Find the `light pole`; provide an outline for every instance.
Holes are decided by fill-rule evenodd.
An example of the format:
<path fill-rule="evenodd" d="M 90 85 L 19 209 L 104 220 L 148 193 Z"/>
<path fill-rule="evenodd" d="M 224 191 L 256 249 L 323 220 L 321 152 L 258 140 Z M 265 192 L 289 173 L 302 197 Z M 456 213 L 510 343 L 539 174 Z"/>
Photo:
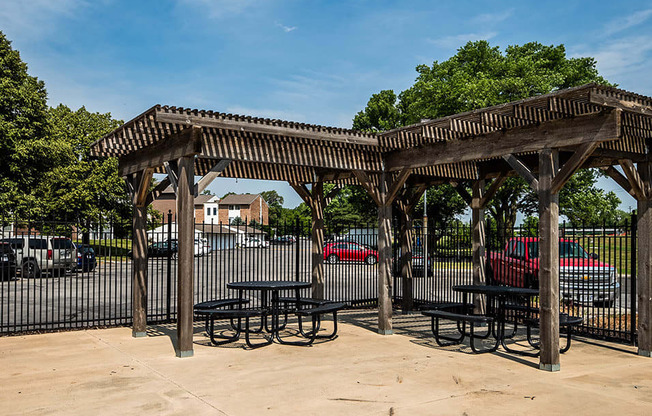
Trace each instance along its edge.
<path fill-rule="evenodd" d="M 427 220 L 428 222 L 427 213 L 427 188 L 424 192 L 424 200 L 423 223 L 423 258 L 425 274 L 427 276 L 428 267 L 427 248 L 428 239 Z"/>

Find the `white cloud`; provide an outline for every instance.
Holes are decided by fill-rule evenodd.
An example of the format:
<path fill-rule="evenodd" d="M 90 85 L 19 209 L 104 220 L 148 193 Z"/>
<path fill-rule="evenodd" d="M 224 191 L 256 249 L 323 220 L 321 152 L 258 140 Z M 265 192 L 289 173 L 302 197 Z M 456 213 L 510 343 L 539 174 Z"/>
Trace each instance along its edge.
<path fill-rule="evenodd" d="M 506 10 L 492 13 L 487 13 L 478 15 L 471 19 L 474 23 L 481 23 L 485 24 L 498 23 L 502 22 L 512 16 L 515 10 L 514 7 Z"/>
<path fill-rule="evenodd" d="M 648 9 L 644 10 L 638 11 L 628 16 L 618 18 L 608 23 L 605 28 L 605 35 L 612 35 L 630 28 L 641 24 L 648 20 L 652 15 L 652 9 Z"/>
<path fill-rule="evenodd" d="M 189 8 L 201 9 L 205 13 L 207 17 L 217 19 L 239 14 L 261 2 L 261 0 L 177 0 L 178 7 L 183 8 Z"/>
<path fill-rule="evenodd" d="M 287 33 L 288 33 L 297 29 L 297 27 L 295 26 L 290 26 L 292 27 L 286 26 L 278 22 L 276 22 L 276 26 L 281 28 L 282 29 Z"/>
<path fill-rule="evenodd" d="M 79 9 L 88 6 L 88 3 L 84 0 L 3 0 L 0 9 L 0 28 L 11 38 L 31 39 L 43 37 L 56 29 L 58 19 L 63 18 L 70 18 L 74 16 Z"/>
<path fill-rule="evenodd" d="M 448 36 L 436 39 L 427 39 L 428 42 L 433 44 L 441 48 L 457 48 L 462 46 L 469 41 L 486 40 L 493 38 L 497 35 L 497 32 L 486 32 L 484 33 L 471 33 Z"/>
<path fill-rule="evenodd" d="M 597 61 L 597 65 L 599 72 L 613 82 L 619 82 L 618 77 L 628 73 L 639 72 L 643 80 L 646 76 L 652 63 L 652 36 L 638 36 L 634 37 L 628 37 L 608 42 L 601 45 L 596 48 L 583 50 L 574 56 L 593 56 Z"/>

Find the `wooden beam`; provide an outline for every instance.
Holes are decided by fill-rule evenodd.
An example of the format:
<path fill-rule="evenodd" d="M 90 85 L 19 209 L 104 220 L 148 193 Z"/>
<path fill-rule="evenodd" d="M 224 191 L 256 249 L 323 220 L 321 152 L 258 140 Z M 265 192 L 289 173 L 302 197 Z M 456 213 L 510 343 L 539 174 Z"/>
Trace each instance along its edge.
<path fill-rule="evenodd" d="M 160 182 L 149 192 L 147 196 L 146 205 L 150 204 L 159 197 L 162 192 L 171 184 L 169 177 L 166 177 Z"/>
<path fill-rule="evenodd" d="M 312 184 L 312 203 L 310 204 L 312 221 L 311 226 L 311 232 L 312 236 L 311 243 L 311 266 L 312 288 L 312 297 L 316 299 L 324 299 L 324 257 L 324 217 L 323 210 L 324 206 L 323 185 L 323 181 L 318 181 Z"/>
<path fill-rule="evenodd" d="M 187 156 L 179 159 L 179 177 L 177 201 L 178 244 L 177 325 L 177 357 L 189 357 L 193 355 L 193 298 L 194 292 L 193 288 L 194 276 L 194 240 L 195 236 L 194 221 L 194 199 L 193 195 L 194 181 L 194 156 Z"/>
<path fill-rule="evenodd" d="M 312 206 L 312 197 L 311 193 L 304 184 L 293 183 L 289 183 L 290 185 L 301 198 L 309 207 Z"/>
<path fill-rule="evenodd" d="M 338 184 L 333 188 L 332 188 L 330 192 L 324 197 L 324 206 L 328 206 L 330 203 L 335 197 L 343 188 L 344 187 Z"/>
<path fill-rule="evenodd" d="M 119 164 L 118 168 L 120 177 L 149 168 L 155 168 L 161 166 L 166 162 L 184 157 L 201 153 L 202 147 L 202 128 L 197 126 L 192 126 L 170 136 L 154 144 L 125 155 L 119 158 Z"/>
<path fill-rule="evenodd" d="M 378 333 L 382 335 L 389 335 L 393 333 L 392 326 L 392 283 L 393 279 L 392 274 L 392 233 L 391 229 L 392 213 L 392 203 L 387 204 L 378 204 L 378 221 L 379 225 L 378 238 L 378 279 L 377 283 L 378 291 Z M 378 189 L 379 201 L 387 201 L 388 182 L 387 173 L 382 172 Z"/>
<path fill-rule="evenodd" d="M 538 192 L 539 184 L 538 180 L 529 168 L 524 164 L 515 156 L 512 154 L 507 155 L 502 157 L 517 173 L 520 176 L 526 181 L 534 192 Z"/>
<path fill-rule="evenodd" d="M 127 191 L 127 193 L 131 198 L 133 204 L 133 199 L 136 191 L 134 186 L 135 176 L 134 174 L 128 174 L 124 179 Z"/>
<path fill-rule="evenodd" d="M 495 178 L 489 187 L 484 193 L 480 200 L 480 206 L 482 209 L 486 208 L 488 204 L 492 199 L 507 178 L 507 173 L 501 172 L 497 178 Z"/>
<path fill-rule="evenodd" d="M 605 95 L 596 91 L 591 91 L 589 95 L 589 100 L 591 103 L 609 107 L 613 107 L 630 112 L 648 116 L 652 116 L 652 107 L 629 101 L 622 100 L 615 97 Z"/>
<path fill-rule="evenodd" d="M 175 195 L 178 195 L 178 165 L 175 159 L 174 161 L 164 162 L 164 166 L 167 174 L 167 178 L 170 182 L 173 191 Z"/>
<path fill-rule="evenodd" d="M 146 337 L 147 317 L 147 270 L 148 266 L 147 255 L 147 210 L 146 205 L 138 205 L 134 204 L 132 211 L 132 226 L 133 230 L 132 235 L 132 317 L 133 321 L 132 332 L 132 337 Z M 133 180 L 137 183 L 143 183 L 143 171 L 135 174 Z"/>
<path fill-rule="evenodd" d="M 427 189 L 427 185 L 425 184 L 420 184 L 416 186 L 415 186 L 412 194 L 408 200 L 407 203 L 407 207 L 409 211 L 409 212 L 413 212 L 417 204 L 423 195 L 426 189 Z"/>
<path fill-rule="evenodd" d="M 631 195 L 636 198 L 636 194 L 627 178 L 612 166 L 608 166 L 610 167 L 605 167 L 601 168 L 602 171 L 619 185 L 627 192 Z"/>
<path fill-rule="evenodd" d="M 279 126 L 229 119 L 221 119 L 196 115 L 184 114 L 176 114 L 157 111 L 156 116 L 156 122 L 186 125 L 196 125 L 206 127 L 275 135 L 297 138 L 302 138 L 343 143 L 348 143 L 378 147 L 378 139 L 367 135 L 360 134 L 330 131 L 320 131 L 309 128 L 300 128 Z"/>
<path fill-rule="evenodd" d="M 219 176 L 226 167 L 230 164 L 231 160 L 229 159 L 221 159 L 214 165 L 212 169 L 201 178 L 195 185 L 195 195 L 201 194 L 213 180 Z"/>
<path fill-rule="evenodd" d="M 153 176 L 154 168 L 146 168 L 140 176 L 140 180 L 137 185 L 138 189 L 134 197 L 134 202 L 135 206 L 140 207 L 147 206 L 147 197 L 149 193 L 149 188 Z"/>
<path fill-rule="evenodd" d="M 638 263 L 637 278 L 637 301 L 638 323 L 637 330 L 638 354 L 647 357 L 652 357 L 652 199 L 648 194 L 648 198 L 638 199 L 637 203 L 638 227 L 638 236 L 637 259 Z M 645 188 L 650 186 L 652 179 L 650 172 L 652 166 L 652 162 L 640 162 L 638 168 Z"/>
<path fill-rule="evenodd" d="M 544 149 L 539 156 L 539 275 L 539 288 L 540 346 L 541 344 L 539 369 L 550 371 L 560 371 L 559 333 L 559 276 L 558 195 L 551 192 L 554 173 L 555 158 L 558 153 L 549 149 Z"/>
<path fill-rule="evenodd" d="M 387 204 L 391 204 L 394 200 L 397 194 L 402 188 L 412 171 L 412 169 L 406 169 L 401 171 L 397 177 L 392 181 L 386 197 L 388 199 L 383 203 Z"/>
<path fill-rule="evenodd" d="M 461 183 L 455 183 L 454 186 L 457 192 L 460 196 L 465 202 L 469 207 L 472 203 L 472 197 L 467 191 Z"/>
<path fill-rule="evenodd" d="M 400 232 L 401 254 L 400 262 L 401 266 L 401 289 L 402 309 L 404 313 L 414 309 L 413 280 L 413 264 L 412 260 L 413 252 L 413 232 L 411 211 L 406 203 L 399 203 L 400 226 L 401 226 Z M 427 278 L 428 262 L 425 260 L 424 278 Z"/>
<path fill-rule="evenodd" d="M 485 217 L 484 208 L 481 202 L 483 198 L 484 188 L 484 180 L 476 180 L 472 186 L 472 203 L 470 204 L 472 209 L 472 274 L 473 284 L 478 285 L 487 284 L 485 273 Z M 480 314 L 484 314 L 485 310 L 485 297 L 476 294 L 473 299 L 474 305 L 474 313 Z"/>
<path fill-rule="evenodd" d="M 506 130 L 475 136 L 471 138 L 432 143 L 417 147 L 390 152 L 385 157 L 385 168 L 389 171 L 462 162 L 501 157 L 507 154 L 516 154 L 537 151 L 546 148 L 554 148 L 564 146 L 573 146 L 595 141 L 599 142 L 616 140 L 621 137 L 620 120 L 620 110 L 606 110 L 599 113 L 584 115 L 568 119 L 555 120 L 535 125 L 521 126 Z"/>
<path fill-rule="evenodd" d="M 585 161 L 590 157 L 594 150 L 598 147 L 599 143 L 595 142 L 591 142 L 580 145 L 571 157 L 556 174 L 552 183 L 551 192 L 556 194 L 561 190 L 564 185 L 577 170 L 581 168 Z"/>
<path fill-rule="evenodd" d="M 645 187 L 633 163 L 629 160 L 619 160 L 619 163 L 624 173 L 627 178 L 632 190 L 633 190 L 637 199 L 641 200 L 646 199 Z"/>
<path fill-rule="evenodd" d="M 358 170 L 353 170 L 353 173 L 363 187 L 368 192 L 372 199 L 376 204 L 379 208 L 382 204 L 377 187 L 373 183 L 369 177 L 364 171 Z"/>

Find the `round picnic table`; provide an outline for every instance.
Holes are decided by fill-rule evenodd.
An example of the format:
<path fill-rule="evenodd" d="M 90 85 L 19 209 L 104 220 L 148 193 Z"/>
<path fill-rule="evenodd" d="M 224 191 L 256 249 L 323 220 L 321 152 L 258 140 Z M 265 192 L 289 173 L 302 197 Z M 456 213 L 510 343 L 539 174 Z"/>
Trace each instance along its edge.
<path fill-rule="evenodd" d="M 513 350 L 506 345 L 505 327 L 506 321 L 506 299 L 516 297 L 523 297 L 527 298 L 527 310 L 529 316 L 531 297 L 539 295 L 539 289 L 513 287 L 509 286 L 477 285 L 455 285 L 452 289 L 463 294 L 463 300 L 464 308 L 466 308 L 468 294 L 481 294 L 485 295 L 489 298 L 495 298 L 497 301 L 497 309 L 494 316 L 499 329 L 494 334 L 506 351 L 522 355 L 533 356 L 539 355 L 523 351 Z M 514 332 L 517 330 L 515 326 Z"/>
<path fill-rule="evenodd" d="M 255 290 L 261 292 L 261 307 L 263 310 L 263 326 L 273 337 L 277 335 L 280 330 L 282 330 L 286 323 L 280 326 L 279 319 L 281 312 L 279 305 L 279 291 L 284 290 L 294 290 L 298 305 L 301 290 L 310 288 L 313 285 L 309 282 L 305 282 L 288 280 L 272 280 L 268 281 L 262 280 L 253 280 L 251 281 L 244 281 L 227 283 L 227 288 L 237 290 L 239 299 L 244 299 L 243 294 L 245 290 Z M 271 292 L 271 305 L 268 305 L 268 292 Z M 267 326 L 267 317 L 268 313 L 271 319 L 271 325 Z"/>

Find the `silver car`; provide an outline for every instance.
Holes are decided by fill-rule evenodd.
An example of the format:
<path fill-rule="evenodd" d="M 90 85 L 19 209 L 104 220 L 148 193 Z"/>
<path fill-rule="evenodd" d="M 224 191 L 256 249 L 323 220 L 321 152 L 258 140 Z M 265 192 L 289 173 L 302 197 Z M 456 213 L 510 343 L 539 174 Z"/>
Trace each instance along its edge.
<path fill-rule="evenodd" d="M 18 236 L 10 238 L 5 238 L 0 241 L 9 243 L 14 251 L 18 268 L 22 278 L 38 278 L 44 273 L 58 273 L 62 274 L 71 269 L 76 265 L 76 250 L 74 245 L 70 239 L 65 237 L 51 236 L 37 236 Z"/>

